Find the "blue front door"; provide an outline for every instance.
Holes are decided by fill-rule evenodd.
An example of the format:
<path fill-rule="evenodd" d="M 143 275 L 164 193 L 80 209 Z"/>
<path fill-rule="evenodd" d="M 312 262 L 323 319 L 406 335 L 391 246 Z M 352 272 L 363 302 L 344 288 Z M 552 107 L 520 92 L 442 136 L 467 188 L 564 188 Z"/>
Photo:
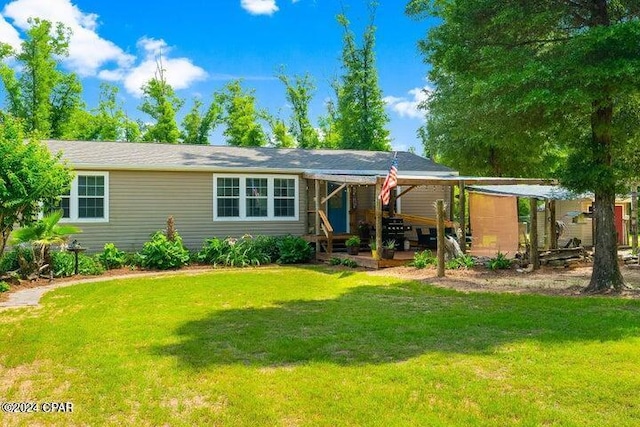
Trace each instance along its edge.
<path fill-rule="evenodd" d="M 334 233 L 347 233 L 347 194 L 346 187 L 337 194 L 332 197 L 328 202 L 328 213 L 327 211 L 328 218 L 333 228 Z M 340 185 L 332 183 L 328 183 L 327 188 L 327 194 L 331 193 Z"/>

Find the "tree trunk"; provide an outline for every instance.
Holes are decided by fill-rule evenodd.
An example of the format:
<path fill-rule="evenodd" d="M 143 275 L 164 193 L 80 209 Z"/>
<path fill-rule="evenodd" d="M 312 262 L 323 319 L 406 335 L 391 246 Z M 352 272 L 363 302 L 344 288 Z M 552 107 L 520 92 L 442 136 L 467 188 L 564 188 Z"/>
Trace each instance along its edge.
<path fill-rule="evenodd" d="M 617 249 L 617 234 L 615 229 L 614 220 L 615 190 L 613 191 L 596 193 L 595 197 L 594 214 L 594 219 L 596 223 L 595 246 L 595 252 L 592 276 L 589 285 L 584 291 L 587 293 L 608 293 L 621 291 L 624 286 L 624 281 L 618 264 Z"/>
<path fill-rule="evenodd" d="M 619 268 L 617 254 L 617 235 L 614 222 L 615 190 L 615 182 L 612 177 L 608 177 L 595 190 L 594 216 L 595 226 L 594 244 L 595 254 L 592 274 L 590 282 L 584 293 L 603 293 L 620 292 L 625 285 Z M 592 135 L 592 141 L 596 158 L 598 164 L 608 169 L 612 168 L 612 147 L 613 143 L 612 130 L 613 104 L 611 100 L 606 98 L 593 103 L 594 108 L 591 119 Z"/>

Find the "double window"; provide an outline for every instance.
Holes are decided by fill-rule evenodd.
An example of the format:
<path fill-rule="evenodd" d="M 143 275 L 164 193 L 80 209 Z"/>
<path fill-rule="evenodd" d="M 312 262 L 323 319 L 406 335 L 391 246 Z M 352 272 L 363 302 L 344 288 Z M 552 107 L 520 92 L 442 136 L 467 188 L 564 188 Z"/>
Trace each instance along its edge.
<path fill-rule="evenodd" d="M 298 220 L 298 179 L 294 176 L 256 176 L 234 175 L 214 175 L 214 220 Z"/>
<path fill-rule="evenodd" d="M 73 180 L 69 192 L 61 197 L 59 208 L 63 210 L 63 219 L 73 222 L 108 222 L 109 216 L 108 212 L 109 176 L 108 172 L 78 172 L 76 176 Z"/>

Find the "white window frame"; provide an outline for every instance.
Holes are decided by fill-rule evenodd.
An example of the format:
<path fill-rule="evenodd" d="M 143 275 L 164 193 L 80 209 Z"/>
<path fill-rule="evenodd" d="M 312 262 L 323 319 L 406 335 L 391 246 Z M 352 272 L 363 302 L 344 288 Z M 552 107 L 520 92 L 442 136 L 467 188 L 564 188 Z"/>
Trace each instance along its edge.
<path fill-rule="evenodd" d="M 218 222 L 236 222 L 240 221 L 261 222 L 290 222 L 299 220 L 299 205 L 300 201 L 299 188 L 299 179 L 297 175 L 251 174 L 213 174 L 213 221 Z M 234 217 L 218 216 L 218 187 L 217 182 L 218 178 L 235 178 L 239 179 L 240 192 L 239 201 L 239 217 Z M 263 217 L 255 217 L 247 216 L 247 199 L 246 184 L 247 178 L 267 179 L 267 216 Z M 274 202 L 275 198 L 274 191 L 274 179 L 291 179 L 294 183 L 294 216 L 290 217 L 285 217 L 275 216 L 274 211 Z"/>
<path fill-rule="evenodd" d="M 60 222 L 77 223 L 105 223 L 109 222 L 109 172 L 85 171 L 76 171 L 76 175 L 71 184 L 69 200 L 70 198 L 70 218 L 61 218 Z M 104 177 L 104 216 L 101 218 L 79 218 L 79 211 L 78 176 L 100 176 Z"/>

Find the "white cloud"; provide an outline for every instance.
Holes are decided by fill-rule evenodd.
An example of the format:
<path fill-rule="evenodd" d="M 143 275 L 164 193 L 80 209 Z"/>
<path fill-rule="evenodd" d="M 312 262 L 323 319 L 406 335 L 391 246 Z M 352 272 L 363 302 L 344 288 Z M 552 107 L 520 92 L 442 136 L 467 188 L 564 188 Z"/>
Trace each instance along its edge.
<path fill-rule="evenodd" d="M 161 60 L 167 82 L 175 89 L 183 89 L 189 87 L 193 82 L 206 78 L 207 73 L 187 58 L 172 58 L 167 55 L 171 49 L 164 40 L 146 37 L 142 37 L 137 44 L 142 54 L 140 61 L 135 56 L 125 52 L 113 42 L 98 35 L 98 15 L 82 11 L 69 0 L 15 0 L 5 6 L 0 17 L 0 40 L 19 45 L 19 34 L 14 27 L 26 31 L 30 26 L 27 20 L 31 17 L 37 17 L 54 22 L 61 22 L 72 30 L 69 46 L 69 56 L 63 60 L 65 65 L 82 77 L 95 76 L 101 79 L 114 82 L 122 82 L 127 91 L 137 96 L 141 95 L 140 87 L 154 76 L 157 67 L 156 60 Z M 3 15 L 13 20 L 13 26 L 3 19 Z"/>
<path fill-rule="evenodd" d="M 144 37 L 138 41 L 138 46 L 144 53 L 144 60 L 138 65 L 130 69 L 122 78 L 125 88 L 128 92 L 140 97 L 142 93 L 141 87 L 152 78 L 155 76 L 159 63 L 164 71 L 164 77 L 168 84 L 177 90 L 189 87 L 193 82 L 205 79 L 208 75 L 203 69 L 193 64 L 192 61 L 186 58 L 171 58 L 166 55 L 171 50 L 164 40 Z M 106 79 L 119 77 L 114 73 L 110 72 L 102 77 Z"/>
<path fill-rule="evenodd" d="M 241 7 L 251 14 L 256 15 L 271 15 L 279 10 L 275 0 L 241 0 Z"/>
<path fill-rule="evenodd" d="M 424 119 L 425 115 L 425 111 L 419 108 L 420 104 L 427 100 L 431 89 L 428 87 L 418 87 L 408 91 L 408 97 L 400 97 L 388 96 L 383 98 L 384 102 L 395 112 L 401 117 L 420 119 Z"/>
<path fill-rule="evenodd" d="M 5 43 L 9 44 L 11 46 L 15 49 L 19 49 L 21 44 L 21 40 L 18 31 L 1 16 L 0 17 L 0 40 Z"/>
<path fill-rule="evenodd" d="M 28 18 L 36 17 L 54 22 L 61 22 L 72 30 L 69 47 L 69 55 L 65 62 L 70 69 L 82 76 L 96 75 L 99 69 L 106 64 L 114 63 L 121 67 L 125 67 L 134 62 L 134 57 L 126 53 L 119 47 L 112 42 L 101 37 L 96 33 L 98 15 L 83 12 L 69 0 L 15 0 L 5 6 L 2 12 L 4 16 L 12 19 L 14 25 L 22 30 L 29 29 Z"/>

